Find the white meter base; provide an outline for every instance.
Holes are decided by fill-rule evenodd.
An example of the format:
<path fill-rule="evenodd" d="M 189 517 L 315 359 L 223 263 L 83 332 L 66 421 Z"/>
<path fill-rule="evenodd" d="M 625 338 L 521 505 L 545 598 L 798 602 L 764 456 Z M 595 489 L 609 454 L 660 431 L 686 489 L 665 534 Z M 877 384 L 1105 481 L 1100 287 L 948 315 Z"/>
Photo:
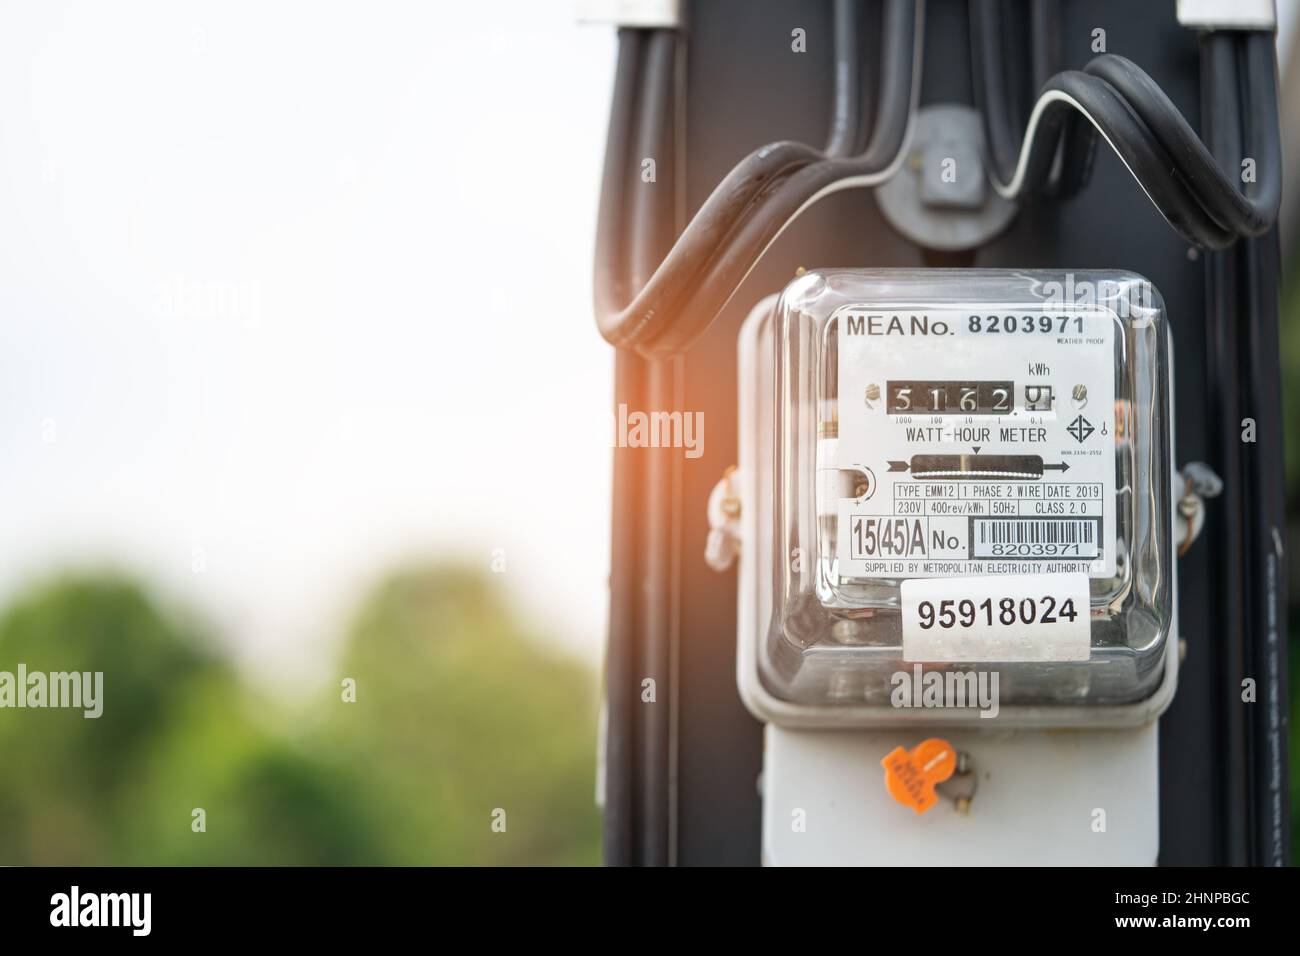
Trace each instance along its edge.
<path fill-rule="evenodd" d="M 1062 865 L 1153 866 L 1159 848 L 1157 723 L 1119 730 L 944 730 L 943 737 L 972 759 L 978 787 L 968 812 L 960 813 L 945 799 L 921 815 L 897 803 L 885 789 L 881 760 L 898 745 L 911 746 L 926 734 L 918 730 L 909 740 L 896 729 L 831 732 L 766 726 L 763 780 L 763 863 L 784 866 L 861 865 L 865 866 Z"/>

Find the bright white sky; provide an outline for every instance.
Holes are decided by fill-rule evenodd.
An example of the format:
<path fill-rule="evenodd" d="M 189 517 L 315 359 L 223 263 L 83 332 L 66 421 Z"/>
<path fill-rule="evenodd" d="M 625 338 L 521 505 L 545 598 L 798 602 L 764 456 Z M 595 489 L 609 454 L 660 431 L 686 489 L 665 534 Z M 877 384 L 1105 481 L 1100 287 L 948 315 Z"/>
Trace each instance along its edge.
<path fill-rule="evenodd" d="M 314 2 L 120 0 L 41 3 L 0 5 L 0 599 L 46 571 L 104 563 L 134 569 L 177 602 L 199 609 L 270 679 L 297 679 L 319 669 L 355 601 L 380 574 L 409 557 L 456 556 L 489 569 L 493 548 L 505 549 L 504 583 L 537 628 L 595 662 L 604 633 L 608 547 L 609 443 L 598 426 L 610 395 L 613 357 L 596 332 L 590 310 L 591 246 L 615 44 L 612 29 L 574 26 L 568 3 Z"/>

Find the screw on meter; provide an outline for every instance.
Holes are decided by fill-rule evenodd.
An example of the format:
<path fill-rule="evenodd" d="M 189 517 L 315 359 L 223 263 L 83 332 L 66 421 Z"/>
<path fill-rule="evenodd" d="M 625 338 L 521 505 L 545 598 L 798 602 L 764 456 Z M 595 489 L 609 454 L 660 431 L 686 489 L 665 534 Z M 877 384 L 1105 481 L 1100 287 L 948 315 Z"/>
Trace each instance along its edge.
<path fill-rule="evenodd" d="M 1115 322 L 1108 311 L 980 305 L 980 309 L 893 305 L 888 310 L 849 306 L 838 313 L 838 424 L 832 468 L 848 475 L 873 475 L 873 495 L 840 497 L 836 506 L 838 574 L 841 580 L 1055 573 L 1078 573 L 1104 578 L 1116 573 Z"/>

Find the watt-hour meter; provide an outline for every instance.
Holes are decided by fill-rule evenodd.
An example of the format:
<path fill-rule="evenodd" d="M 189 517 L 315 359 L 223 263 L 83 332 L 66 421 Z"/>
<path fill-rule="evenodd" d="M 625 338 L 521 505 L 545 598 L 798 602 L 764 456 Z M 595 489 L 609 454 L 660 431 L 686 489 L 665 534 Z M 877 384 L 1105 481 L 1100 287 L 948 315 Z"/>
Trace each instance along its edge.
<path fill-rule="evenodd" d="M 994 675 L 1002 723 L 1050 726 L 1139 724 L 1160 713 L 1172 695 L 1175 677 L 1171 386 L 1168 325 L 1162 301 L 1149 282 L 1130 273 L 975 270 L 846 270 L 804 273 L 787 288 L 775 306 L 756 311 L 742 334 L 742 543 L 739 676 L 743 696 L 754 713 L 779 725 L 828 726 L 968 721 L 988 711 L 943 697 Z"/>

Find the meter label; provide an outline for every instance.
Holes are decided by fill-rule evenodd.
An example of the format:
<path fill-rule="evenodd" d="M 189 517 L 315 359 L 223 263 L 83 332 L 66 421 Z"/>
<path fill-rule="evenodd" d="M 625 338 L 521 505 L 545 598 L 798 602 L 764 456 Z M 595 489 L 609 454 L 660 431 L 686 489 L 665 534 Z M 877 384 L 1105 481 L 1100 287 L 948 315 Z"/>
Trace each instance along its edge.
<path fill-rule="evenodd" d="M 839 497 L 818 503 L 820 513 L 836 516 L 838 573 L 841 579 L 948 577 L 1069 573 L 1108 578 L 1115 574 L 1117 422 L 1123 422 L 1115 403 L 1116 320 L 1107 312 L 1080 310 L 1040 311 L 1019 306 L 960 309 L 921 306 L 881 309 L 854 306 L 838 312 L 838 415 L 831 453 L 819 456 L 821 494 Z"/>
<path fill-rule="evenodd" d="M 985 662 L 1086 661 L 1090 653 L 1090 589 L 1086 574 L 1039 574 L 1014 576 L 902 581 L 901 589 L 904 662 Z"/>

